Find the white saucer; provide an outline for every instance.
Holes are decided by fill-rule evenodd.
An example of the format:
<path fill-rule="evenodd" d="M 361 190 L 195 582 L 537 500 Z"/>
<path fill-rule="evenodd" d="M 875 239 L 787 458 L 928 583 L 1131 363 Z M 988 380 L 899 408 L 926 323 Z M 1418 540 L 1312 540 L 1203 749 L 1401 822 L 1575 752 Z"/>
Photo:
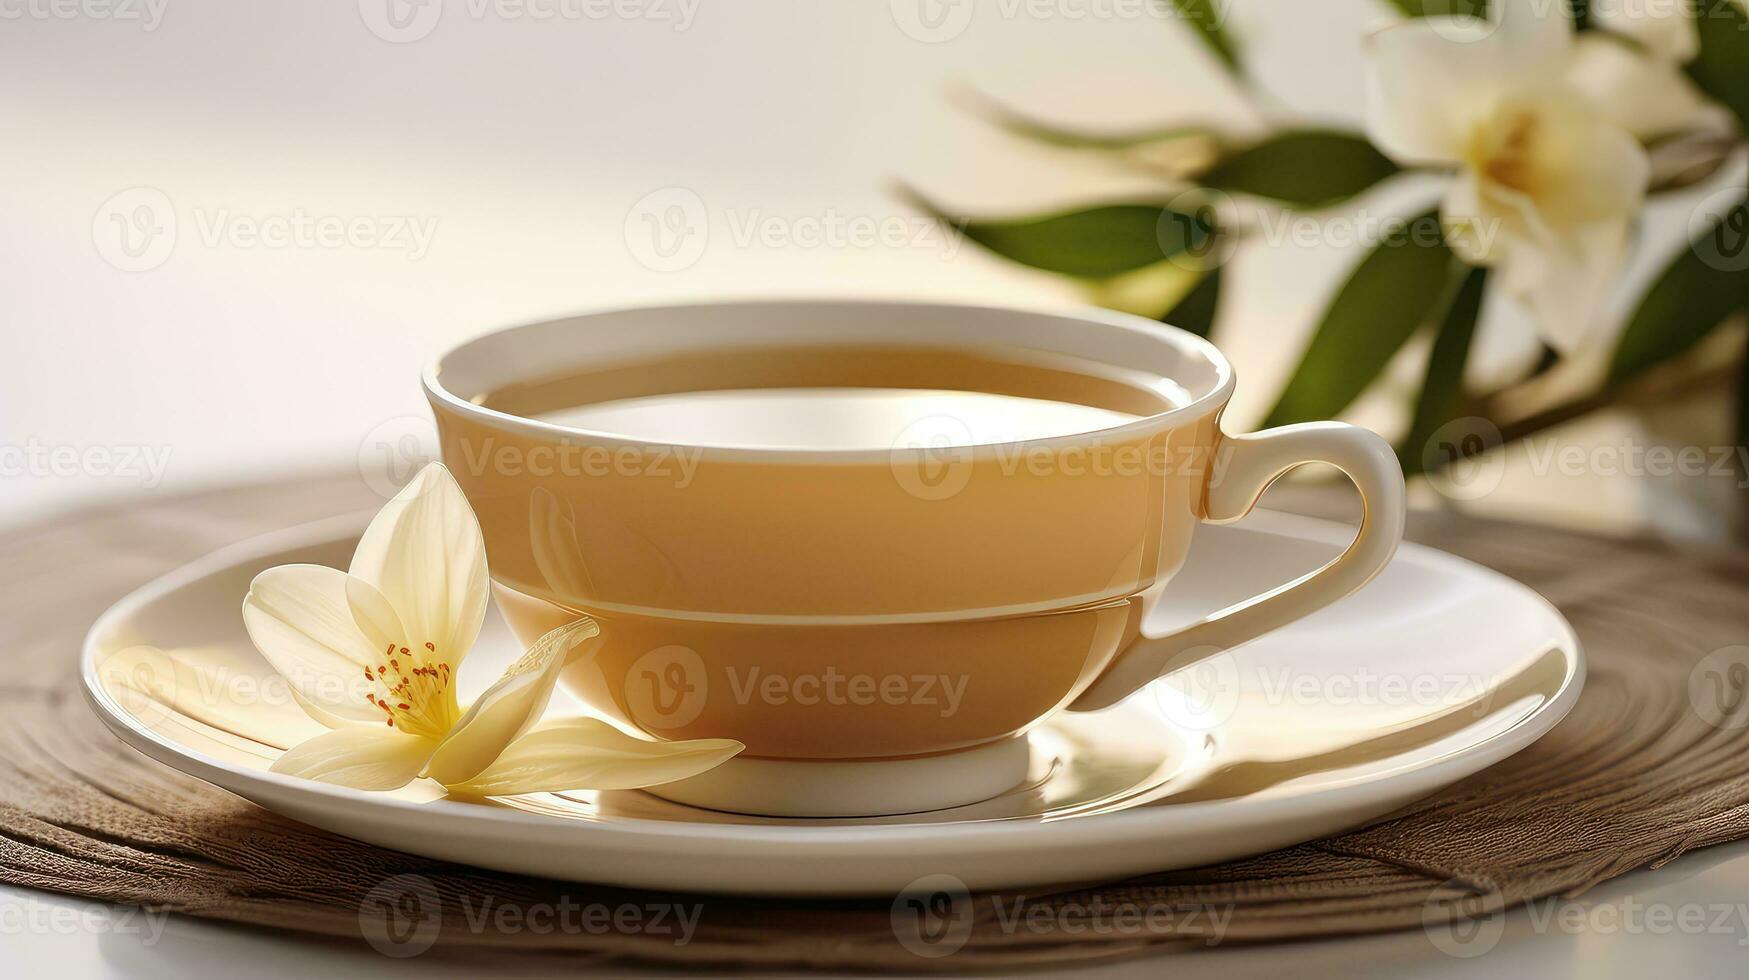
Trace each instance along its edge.
<path fill-rule="evenodd" d="M 955 809 L 893 817 L 820 820 L 745 816 L 697 809 L 639 792 L 578 792 L 489 801 L 452 799 L 428 782 L 383 795 L 268 773 L 276 748 L 321 730 L 278 695 L 273 673 L 249 645 L 237 610 L 250 578 L 261 568 L 300 560 L 344 567 L 366 518 L 347 517 L 252 539 L 209 556 L 137 590 L 101 616 L 86 640 L 81 673 L 88 700 L 113 731 L 144 754 L 284 815 L 343 835 L 408 852 L 507 871 L 636 887 L 766 895 L 893 895 L 927 875 L 953 875 L 971 889 L 1018 888 L 1112 879 L 1215 862 L 1271 850 L 1354 827 L 1463 778 L 1528 746 L 1555 725 L 1575 703 L 1585 674 L 1581 649 L 1567 622 L 1536 593 L 1489 570 L 1432 549 L 1407 544 L 1377 581 L 1347 600 L 1100 712 L 1062 715 L 1031 733 L 1028 782 L 992 800 Z M 1187 567 L 1175 578 L 1157 615 L 1161 627 L 1184 622 L 1321 565 L 1352 535 L 1347 526 L 1261 511 L 1238 526 L 1199 528 Z M 197 719 L 100 681 L 99 663 L 117 650 L 140 642 L 181 651 L 222 669 L 223 681 Z M 494 615 L 462 674 L 462 687 L 480 686 L 519 651 Z"/>

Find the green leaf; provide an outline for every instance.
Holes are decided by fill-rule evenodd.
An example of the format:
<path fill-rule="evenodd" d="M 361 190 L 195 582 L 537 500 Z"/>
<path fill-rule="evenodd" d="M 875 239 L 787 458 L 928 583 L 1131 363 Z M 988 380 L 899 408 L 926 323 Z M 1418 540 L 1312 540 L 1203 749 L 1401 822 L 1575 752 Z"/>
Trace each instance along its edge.
<path fill-rule="evenodd" d="M 1425 470 L 1425 448 L 1438 430 L 1456 417 L 1463 400 L 1462 381 L 1486 290 L 1487 270 L 1455 264 L 1454 281 L 1444 302 L 1444 314 L 1436 335 L 1410 429 L 1398 452 L 1407 474 L 1412 475 Z"/>
<path fill-rule="evenodd" d="M 1675 257 L 1644 297 L 1623 332 L 1614 353 L 1608 377 L 1610 385 L 1621 383 L 1656 365 L 1676 357 L 1695 346 L 1734 312 L 1744 307 L 1749 290 L 1749 207 L 1741 202 Z"/>
<path fill-rule="evenodd" d="M 1118 150 L 1198 138 L 1217 146 L 1223 137 L 1210 126 L 1194 124 L 1172 124 L 1134 130 L 1104 132 L 1075 129 L 1041 120 L 1007 105 L 969 86 L 955 86 L 951 98 L 964 109 L 1017 136 L 1047 145 L 1071 149 Z"/>
<path fill-rule="evenodd" d="M 1329 206 L 1363 192 L 1398 172 L 1397 166 L 1360 135 L 1331 131 L 1297 131 L 1277 135 L 1220 161 L 1201 179 L 1204 185 L 1226 191 L 1261 196 L 1306 209 Z"/>
<path fill-rule="evenodd" d="M 1206 338 L 1210 336 L 1217 312 L 1222 282 L 1222 266 L 1216 266 L 1201 277 L 1193 289 L 1188 293 L 1167 313 L 1161 318 L 1162 322 Z"/>
<path fill-rule="evenodd" d="M 1218 0 L 1165 0 L 1175 10 L 1179 17 L 1191 24 L 1206 47 L 1233 72 L 1238 73 L 1241 69 L 1236 48 L 1224 31 L 1224 12 L 1231 4 Z"/>
<path fill-rule="evenodd" d="M 1695 0 L 1697 24 L 1700 36 L 1700 53 L 1688 68 L 1690 76 L 1702 90 L 1728 107 L 1736 117 L 1744 130 L 1749 132 L 1749 15 L 1742 6 L 1731 0 Z"/>
<path fill-rule="evenodd" d="M 1189 215 L 1159 205 L 1143 204 L 1107 205 L 1043 216 L 1006 220 L 976 220 L 951 216 L 914 192 L 906 192 L 915 203 L 941 221 L 961 230 L 966 237 L 1004 258 L 1046 271 L 1086 278 L 1106 278 L 1151 265 L 1187 252 L 1204 254 L 1212 248 L 1215 231 L 1212 212 Z"/>
<path fill-rule="evenodd" d="M 1463 15 L 1486 18 L 1488 14 L 1488 0 L 1389 0 L 1390 4 L 1409 17 Z"/>
<path fill-rule="evenodd" d="M 1330 418 L 1342 412 L 1371 384 L 1411 335 L 1434 315 L 1444 294 L 1452 255 L 1439 231 L 1437 210 L 1414 218 L 1400 234 L 1394 234 L 1369 253 L 1333 299 L 1290 381 L 1265 423 L 1270 426 Z"/>

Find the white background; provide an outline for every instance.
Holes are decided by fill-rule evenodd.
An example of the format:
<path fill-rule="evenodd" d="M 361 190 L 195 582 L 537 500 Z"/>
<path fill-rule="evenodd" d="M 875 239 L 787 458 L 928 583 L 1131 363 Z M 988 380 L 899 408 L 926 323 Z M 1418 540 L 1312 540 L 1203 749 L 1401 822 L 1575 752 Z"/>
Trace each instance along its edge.
<path fill-rule="evenodd" d="M 785 234 L 834 218 L 921 225 L 891 189 L 899 179 L 973 213 L 1003 214 L 1159 189 L 1153 182 L 1078 154 L 1034 149 L 953 107 L 951 87 L 970 84 L 1047 118 L 1098 129 L 1212 118 L 1232 127 L 1254 122 L 1184 27 L 1154 15 L 1151 0 L 901 0 L 830 4 L 813 0 L 620 0 L 645 17 L 592 19 L 584 0 L 458 1 L 412 7 L 407 31 L 384 27 L 387 0 L 297 3 L 148 0 L 0 0 L 0 269 L 0 447 L 146 452 L 166 463 L 161 479 L 113 459 L 11 464 L 0 478 L 0 525 L 107 494 L 164 493 L 319 464 L 349 465 L 406 416 L 424 415 L 416 372 L 449 344 L 501 325 L 624 303 L 747 294 L 907 295 L 1026 305 L 1080 300 L 1065 284 L 952 244 L 938 229 L 904 247 L 736 241 L 750 221 L 776 218 Z M 1387 11 L 1383 0 L 1235 0 L 1229 19 L 1281 118 L 1358 123 L 1364 98 L 1359 37 Z M 1324 301 L 1359 253 L 1332 247 L 1248 250 L 1232 263 L 1221 341 L 1241 369 L 1233 424 L 1252 424 L 1276 395 Z M 429 248 L 249 244 L 231 232 L 296 216 L 436 223 Z M 689 268 L 659 272 L 638 261 L 650 193 L 693 203 L 708 228 Z M 174 216 L 162 264 L 145 272 L 115 268 L 115 211 L 129 218 L 144 193 Z M 1373 214 L 1408 213 L 1434 198 L 1431 188 L 1408 186 L 1366 199 Z M 1508 356 L 1529 342 L 1523 321 L 1502 317 L 1487 346 Z M 1357 417 L 1388 428 L 1405 392 L 1391 390 Z M 1680 237 L 1689 204 L 1679 200 L 1653 226 L 1653 239 Z M 941 14 L 939 31 L 920 26 L 919 11 Z"/>

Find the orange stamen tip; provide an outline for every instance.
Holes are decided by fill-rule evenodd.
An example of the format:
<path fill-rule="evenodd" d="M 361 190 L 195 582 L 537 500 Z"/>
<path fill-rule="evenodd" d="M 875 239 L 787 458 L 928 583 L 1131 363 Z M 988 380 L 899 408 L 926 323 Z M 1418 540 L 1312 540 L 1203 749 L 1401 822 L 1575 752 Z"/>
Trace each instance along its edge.
<path fill-rule="evenodd" d="M 424 645 L 426 649 L 435 652 L 435 648 L 434 644 L 430 642 L 426 642 Z"/>

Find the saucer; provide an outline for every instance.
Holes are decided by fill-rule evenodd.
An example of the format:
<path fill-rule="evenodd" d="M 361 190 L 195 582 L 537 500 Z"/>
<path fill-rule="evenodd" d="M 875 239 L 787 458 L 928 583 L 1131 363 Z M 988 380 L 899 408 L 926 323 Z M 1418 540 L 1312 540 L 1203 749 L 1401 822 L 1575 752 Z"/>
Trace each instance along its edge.
<path fill-rule="evenodd" d="M 639 791 L 583 791 L 489 800 L 452 798 L 428 780 L 391 793 L 364 792 L 268 772 L 282 748 L 323 730 L 290 701 L 245 634 L 237 608 L 255 572 L 294 561 L 345 567 L 367 517 L 348 516 L 267 535 L 217 552 L 138 589 L 106 612 L 91 629 L 82 654 L 81 678 L 89 703 L 119 737 L 148 756 L 278 813 L 328 831 L 412 853 L 510 872 L 645 888 L 758 895 L 891 896 L 927 875 L 952 875 L 971 889 L 1020 888 L 1114 879 L 1241 858 L 1349 829 L 1431 793 L 1520 751 L 1553 727 L 1575 703 L 1584 679 L 1584 657 L 1569 625 L 1542 597 L 1508 578 L 1440 551 L 1408 544 L 1366 589 L 1299 622 L 1164 680 L 1110 709 L 1056 715 L 1007 752 L 1025 752 L 1026 780 L 989 800 L 951 809 L 876 818 L 763 818 L 701 809 Z M 1203 527 L 1151 624 L 1165 630 L 1314 569 L 1342 550 L 1350 526 L 1260 511 L 1237 525 Z M 141 642 L 159 646 L 203 667 L 176 681 L 206 685 L 197 708 L 174 710 L 98 669 L 109 654 Z M 468 697 L 521 651 L 494 612 L 461 674 Z M 559 696 L 554 713 L 582 712 Z"/>

